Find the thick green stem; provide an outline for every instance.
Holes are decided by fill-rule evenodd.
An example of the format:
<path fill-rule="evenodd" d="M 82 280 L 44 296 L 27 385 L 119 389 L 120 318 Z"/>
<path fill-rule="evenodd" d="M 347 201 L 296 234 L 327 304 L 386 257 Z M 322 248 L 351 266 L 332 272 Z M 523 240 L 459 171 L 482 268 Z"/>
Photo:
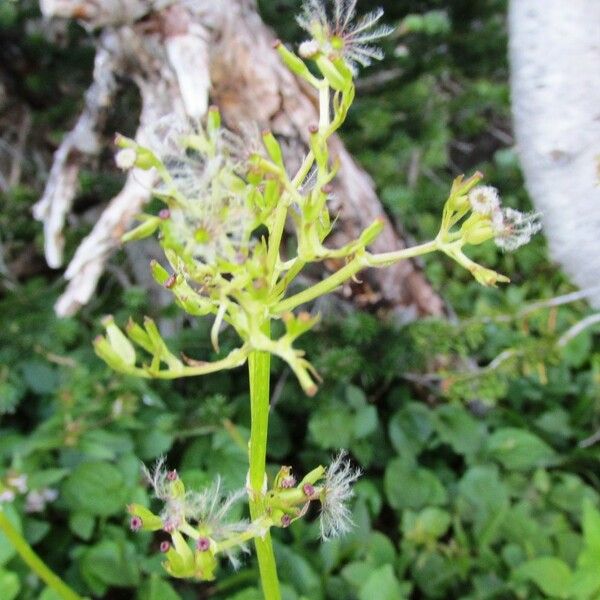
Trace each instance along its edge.
<path fill-rule="evenodd" d="M 43 581 L 64 600 L 82 600 L 82 598 L 75 592 L 57 575 L 48 567 L 34 551 L 25 539 L 13 525 L 6 516 L 4 512 L 0 509 L 0 529 L 8 539 L 22 559 L 37 576 Z"/>
<path fill-rule="evenodd" d="M 249 458 L 250 512 L 252 520 L 256 520 L 262 517 L 264 513 L 264 492 L 267 442 L 269 405 L 270 354 L 266 352 L 252 351 L 249 356 L 248 362 L 249 367 L 251 413 L 251 431 L 249 447 Z M 255 544 L 258 560 L 262 587 L 265 600 L 280 600 L 281 596 L 280 592 L 275 560 L 270 533 L 266 532 L 265 538 L 255 537 Z M 268 324 L 264 332 L 269 333 Z"/>

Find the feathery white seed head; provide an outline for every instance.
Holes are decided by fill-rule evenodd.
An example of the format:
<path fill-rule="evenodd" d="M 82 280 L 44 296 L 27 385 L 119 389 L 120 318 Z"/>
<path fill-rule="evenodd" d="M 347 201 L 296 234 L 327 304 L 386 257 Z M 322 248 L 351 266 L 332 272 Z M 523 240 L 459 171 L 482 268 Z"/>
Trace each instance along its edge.
<path fill-rule="evenodd" d="M 333 59 L 342 58 L 355 73 L 358 65 L 367 66 L 374 60 L 379 60 L 384 57 L 381 49 L 371 44 L 392 33 L 393 28 L 382 25 L 377 25 L 383 14 L 382 9 L 376 9 L 355 20 L 357 0 L 333 0 L 333 14 L 329 15 L 326 6 L 326 0 L 305 0 L 302 7 L 302 12 L 297 18 L 298 23 L 311 37 L 313 42 L 316 42 L 318 51 Z M 310 46 L 310 41 L 302 44 L 300 54 L 306 58 L 316 54 L 314 45 Z M 311 51 L 308 56 L 303 53 L 302 49 Z"/>
<path fill-rule="evenodd" d="M 132 148 L 123 148 L 116 153 L 115 158 L 115 162 L 118 168 L 122 170 L 129 170 L 134 166 L 137 159 L 137 155 L 136 151 Z"/>
<path fill-rule="evenodd" d="M 510 207 L 494 212 L 492 219 L 492 225 L 494 232 L 496 245 L 506 251 L 513 251 L 529 242 L 534 235 L 540 231 L 542 227 L 540 213 L 523 213 Z"/>
<path fill-rule="evenodd" d="M 244 161 L 241 138 L 224 129 L 210 134 L 198 127 L 174 117 L 166 117 L 160 120 L 149 135 L 147 146 L 164 164 L 167 174 L 155 189 L 157 193 L 176 200 L 170 208 L 170 224 L 173 238 L 184 244 L 183 252 L 204 263 L 212 264 L 220 258 L 236 263 L 251 244 L 251 232 L 254 220 L 246 201 L 244 181 L 241 176 L 245 173 L 246 166 Z"/>
<path fill-rule="evenodd" d="M 500 197 L 497 189 L 491 186 L 477 186 L 469 192 L 468 199 L 473 212 L 487 216 L 492 214 L 500 208 Z"/>
<path fill-rule="evenodd" d="M 350 509 L 348 505 L 349 501 L 354 495 L 352 485 L 361 475 L 360 469 L 353 468 L 346 452 L 342 449 L 327 469 L 323 489 L 321 493 L 321 509 L 320 520 L 321 538 L 325 541 L 342 535 L 350 531 L 353 525 Z"/>

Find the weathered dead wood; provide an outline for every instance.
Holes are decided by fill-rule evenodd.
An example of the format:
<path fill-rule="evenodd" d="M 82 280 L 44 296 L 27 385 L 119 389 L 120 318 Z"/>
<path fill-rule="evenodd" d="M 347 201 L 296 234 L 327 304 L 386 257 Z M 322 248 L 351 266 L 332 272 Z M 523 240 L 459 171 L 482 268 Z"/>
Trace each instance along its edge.
<path fill-rule="evenodd" d="M 123 0 L 42 0 L 42 7 L 46 14 L 82 19 L 91 26 L 104 26 L 104 32 L 96 63 L 95 82 L 86 95 L 86 108 L 75 128 L 57 151 L 52 173 L 43 197 L 36 209 L 36 217 L 44 220 L 48 235 L 46 253 L 50 265 L 58 267 L 61 257 L 61 235 L 65 217 L 75 193 L 77 174 L 83 155 L 98 152 L 97 135 L 109 103 L 105 101 L 115 91 L 111 85 L 116 74 L 131 76 L 141 90 L 143 108 L 138 136 L 141 141 L 153 121 L 170 110 L 199 119 L 206 110 L 209 93 L 211 102 L 219 106 L 228 127 L 240 130 L 252 122 L 271 129 L 284 144 L 290 170 L 299 164 L 307 149 L 308 125 L 318 120 L 315 99 L 284 67 L 272 47 L 274 36 L 259 17 L 253 0 L 197 0 L 192 3 L 178 0 L 161 9 L 161 3 L 137 0 L 129 5 Z M 59 314 L 70 314 L 89 299 L 110 253 L 118 244 L 119 237 L 148 195 L 149 182 L 139 174 L 130 177 L 124 189 L 111 203 L 86 240 L 82 243 L 65 274 L 71 282 L 57 306 Z M 404 247 L 404 242 L 385 214 L 376 196 L 372 180 L 354 161 L 338 138 L 331 141 L 341 165 L 335 191 L 338 226 L 330 243 L 338 245 L 354 237 L 377 217 L 385 221 L 385 230 L 373 246 L 378 251 Z M 377 304 L 408 316 L 443 313 L 443 304 L 413 262 L 405 262 L 386 270 L 365 272 L 365 282 L 358 297 L 366 304 Z M 82 132 L 88 132 L 89 144 L 78 140 Z M 108 66 L 105 72 L 98 63 Z"/>

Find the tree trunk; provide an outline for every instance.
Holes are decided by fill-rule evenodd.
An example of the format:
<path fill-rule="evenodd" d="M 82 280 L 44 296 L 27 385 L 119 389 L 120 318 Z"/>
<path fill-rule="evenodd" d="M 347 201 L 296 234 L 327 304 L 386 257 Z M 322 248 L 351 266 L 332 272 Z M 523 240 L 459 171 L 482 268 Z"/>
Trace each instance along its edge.
<path fill-rule="evenodd" d="M 298 166 L 307 150 L 308 126 L 317 120 L 316 98 L 282 64 L 273 46 L 274 36 L 259 17 L 253 0 L 197 0 L 193 3 L 177 1 L 160 10 L 152 10 L 150 0 L 130 2 L 122 0 L 40 0 L 45 15 L 84 19 L 89 26 L 103 28 L 98 49 L 93 84 L 86 96 L 86 107 L 77 124 L 56 152 L 54 165 L 44 194 L 33 212 L 45 225 L 47 258 L 51 266 L 58 267 L 62 261 L 62 229 L 76 191 L 77 173 L 85 156 L 99 152 L 101 126 L 115 93 L 117 75 L 132 77 L 140 89 L 143 105 L 138 138 L 142 141 L 155 120 L 170 111 L 198 119 L 205 113 L 209 100 L 220 108 L 226 125 L 233 130 L 244 130 L 249 123 L 272 130 L 283 144 L 290 171 Z M 148 185 L 139 171 L 130 176 L 124 189 L 109 205 L 89 236 L 82 242 L 65 274 L 70 283 L 56 307 L 60 315 L 72 314 L 91 297 L 107 259 L 134 215 L 148 198 Z M 337 227 L 330 241 L 331 245 L 340 245 L 356 237 L 361 230 L 378 218 L 384 218 L 385 229 L 373 246 L 376 251 L 402 248 L 406 244 L 386 216 L 375 192 L 372 180 L 354 161 L 337 137 L 331 142 L 341 164 L 335 192 L 337 203 L 333 210 L 338 216 Z M 356 296 L 362 304 L 376 305 L 401 314 L 403 318 L 443 313 L 443 304 L 413 262 L 404 262 L 385 270 L 372 270 L 366 274 Z"/>
<path fill-rule="evenodd" d="M 595 287 L 590 299 L 600 308 L 600 192 L 598 163 L 600 159 L 600 4 L 597 0 L 511 0 L 509 15 L 512 101 L 516 137 L 528 190 L 536 207 L 542 214 L 551 254 L 581 288 Z"/>

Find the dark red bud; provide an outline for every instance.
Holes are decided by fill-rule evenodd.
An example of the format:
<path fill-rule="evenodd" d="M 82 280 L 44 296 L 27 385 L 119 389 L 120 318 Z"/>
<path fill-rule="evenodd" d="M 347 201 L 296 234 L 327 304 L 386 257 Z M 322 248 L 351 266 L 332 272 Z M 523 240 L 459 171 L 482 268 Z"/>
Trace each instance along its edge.
<path fill-rule="evenodd" d="M 133 516 L 130 521 L 130 527 L 132 531 L 139 531 L 141 528 L 143 524 L 142 519 L 138 516 Z"/>
<path fill-rule="evenodd" d="M 170 481 L 174 481 L 178 479 L 178 475 L 176 470 L 172 470 L 168 472 L 167 473 L 167 479 Z"/>
<path fill-rule="evenodd" d="M 164 285 L 167 289 L 171 289 L 176 283 L 176 276 L 173 274 L 169 276 L 169 278 L 165 281 Z"/>
<path fill-rule="evenodd" d="M 281 526 L 285 528 L 289 526 L 291 523 L 291 517 L 288 515 L 283 515 L 281 519 Z"/>
<path fill-rule="evenodd" d="M 284 478 L 281 482 L 281 487 L 284 488 L 291 488 L 295 486 L 296 484 L 296 480 L 293 476 L 289 476 Z"/>
<path fill-rule="evenodd" d="M 160 550 L 163 554 L 164 553 L 168 552 L 171 546 L 171 545 L 168 541 L 164 541 L 160 543 Z"/>
<path fill-rule="evenodd" d="M 199 551 L 204 552 L 208 551 L 210 547 L 210 542 L 209 538 L 205 537 L 201 537 L 197 540 L 196 545 L 196 547 Z"/>
<path fill-rule="evenodd" d="M 314 134 L 316 134 L 317 133 L 319 129 L 317 125 L 313 124 L 312 124 L 308 127 L 309 133 Z"/>
<path fill-rule="evenodd" d="M 303 485 L 303 492 L 306 496 L 310 498 L 311 497 L 315 494 L 315 490 L 314 486 L 308 483 Z"/>

